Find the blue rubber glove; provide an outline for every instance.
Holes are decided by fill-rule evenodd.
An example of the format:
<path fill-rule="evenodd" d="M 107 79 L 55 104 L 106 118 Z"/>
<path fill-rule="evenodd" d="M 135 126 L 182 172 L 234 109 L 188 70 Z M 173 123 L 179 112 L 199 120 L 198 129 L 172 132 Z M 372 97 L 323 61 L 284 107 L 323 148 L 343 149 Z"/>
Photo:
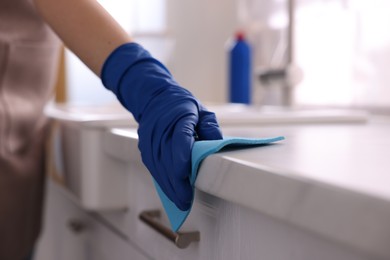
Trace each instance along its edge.
<path fill-rule="evenodd" d="M 166 195 L 180 210 L 188 210 L 191 204 L 193 193 L 189 178 L 191 170 L 191 152 L 195 140 L 211 140 L 222 139 L 222 135 L 214 113 L 207 111 L 189 91 L 179 86 L 165 66 L 155 59 L 144 49 L 136 43 L 129 43 L 121 46 L 112 52 L 105 62 L 101 75 L 103 84 L 109 89 L 114 92 L 121 103 L 131 112 L 138 123 L 139 147 L 143 162 Z"/>

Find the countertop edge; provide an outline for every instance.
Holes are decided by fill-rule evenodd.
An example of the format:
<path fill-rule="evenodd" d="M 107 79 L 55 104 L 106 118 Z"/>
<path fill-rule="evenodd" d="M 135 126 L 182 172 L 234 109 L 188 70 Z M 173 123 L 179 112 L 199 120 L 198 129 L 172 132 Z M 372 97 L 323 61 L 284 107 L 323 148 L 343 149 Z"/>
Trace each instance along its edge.
<path fill-rule="evenodd" d="M 296 177 L 292 174 L 278 172 L 278 169 L 273 169 L 261 164 L 255 166 L 235 159 L 230 155 L 219 153 L 210 156 L 204 160 L 200 167 L 196 188 L 207 193 L 228 201 L 238 204 L 317 234 L 331 240 L 340 242 L 357 250 L 376 257 L 390 258 L 390 249 L 386 243 L 390 236 L 390 226 L 381 225 L 390 219 L 390 209 L 389 202 L 383 199 L 334 186 L 318 181 Z M 120 136 L 128 141 L 132 151 L 138 148 L 138 138 L 134 135 L 126 135 L 117 131 L 110 130 L 109 135 Z M 142 164 L 138 157 L 132 163 Z M 240 189 L 244 183 L 245 179 L 245 189 Z M 246 178 L 241 178 L 244 173 Z"/>

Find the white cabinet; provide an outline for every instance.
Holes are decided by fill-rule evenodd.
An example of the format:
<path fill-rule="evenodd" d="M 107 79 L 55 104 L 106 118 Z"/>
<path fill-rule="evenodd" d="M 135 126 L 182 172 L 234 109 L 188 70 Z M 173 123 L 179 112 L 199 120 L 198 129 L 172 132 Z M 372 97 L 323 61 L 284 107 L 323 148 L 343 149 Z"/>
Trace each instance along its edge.
<path fill-rule="evenodd" d="M 126 141 L 126 134 L 119 132 L 106 133 L 103 138 L 103 143 L 112 145 L 112 148 L 104 146 L 108 157 L 112 157 L 119 164 L 126 164 L 128 177 L 128 211 L 119 213 L 102 214 L 102 217 L 118 230 L 128 237 L 131 242 L 154 259 L 222 259 L 306 260 L 360 260 L 377 259 L 344 244 L 340 241 L 331 240 L 318 234 L 270 216 L 266 214 L 197 190 L 194 205 L 191 213 L 180 231 L 200 231 L 200 241 L 192 243 L 186 248 L 180 249 L 167 238 L 139 219 L 140 214 L 146 210 L 163 210 L 149 173 L 140 161 L 138 149 L 130 141 Z M 161 222 L 164 226 L 169 227 L 168 221 L 164 213 L 162 213 Z M 126 148 L 126 152 L 121 151 L 121 147 Z M 128 139 L 132 139 L 129 134 Z"/>
<path fill-rule="evenodd" d="M 39 243 L 35 258 L 41 260 L 49 260 L 53 259 L 64 260 L 70 259 L 79 260 L 83 260 L 87 258 L 88 252 L 87 242 L 86 223 L 90 222 L 90 218 L 81 210 L 76 207 L 55 187 L 48 181 L 46 194 L 47 194 L 43 231 Z"/>
<path fill-rule="evenodd" d="M 43 231 L 38 244 L 35 254 L 35 259 L 40 260 L 116 260 L 131 259 L 140 260 L 149 259 L 145 254 L 134 246 L 127 237 L 120 234 L 114 229 L 105 223 L 98 215 L 84 211 L 66 190 L 49 180 L 47 190 L 47 198 L 45 210 L 44 223 Z"/>
<path fill-rule="evenodd" d="M 37 260 L 91 260 L 150 259 L 188 260 L 199 259 L 253 259 L 276 260 L 369 260 L 378 259 L 368 254 L 376 251 L 359 250 L 335 236 L 325 236 L 327 232 L 320 233 L 303 225 L 299 226 L 287 219 L 292 216 L 290 211 L 283 215 L 269 214 L 268 210 L 244 207 L 245 203 L 230 198 L 235 196 L 225 196 L 225 201 L 219 193 L 213 193 L 219 197 L 197 190 L 192 211 L 180 232 L 195 231 L 200 233 L 200 240 L 183 249 L 177 247 L 168 236 L 176 234 L 163 234 L 140 219 L 141 214 L 151 210 L 161 212 L 160 224 L 169 230 L 169 225 L 154 187 L 150 174 L 142 163 L 137 145 L 135 129 L 118 129 L 108 130 L 108 125 L 98 126 L 93 123 L 69 122 L 63 128 L 63 161 L 66 165 L 64 173 L 64 183 L 69 186 L 67 190 L 49 181 L 48 186 L 44 232 L 37 250 Z M 225 179 L 221 179 L 215 189 L 232 186 L 236 187 L 241 184 L 239 188 L 233 190 L 239 193 L 250 186 L 254 190 L 271 190 L 276 192 L 268 193 L 254 192 L 249 194 L 264 194 L 269 196 L 253 196 L 246 198 L 253 202 L 262 200 L 278 208 L 277 193 L 283 192 L 285 186 L 277 185 L 279 179 L 271 183 L 265 177 L 259 182 L 244 183 L 240 182 L 231 182 L 226 186 L 229 176 L 242 176 L 242 164 L 238 163 L 224 165 L 218 169 L 209 165 L 205 160 L 203 174 L 211 179 L 204 178 L 203 182 L 211 181 L 212 171 L 230 172 Z M 257 167 L 252 167 L 249 176 L 258 176 Z M 291 199 L 294 207 L 299 203 L 295 197 Z M 305 224 L 310 218 L 300 218 Z M 320 205 L 307 210 L 315 211 Z"/>
<path fill-rule="evenodd" d="M 128 236 L 130 240 L 154 259 L 184 259 L 188 260 L 195 259 L 253 259 L 276 260 L 362 260 L 375 259 L 343 246 L 335 241 L 331 241 L 289 224 L 250 209 L 221 199 L 198 190 L 196 194 L 196 198 L 192 212 L 182 228 L 185 231 L 200 231 L 200 241 L 191 244 L 188 248 L 182 249 L 177 248 L 171 241 L 146 224 L 139 220 L 139 216 L 144 210 L 161 208 L 153 187 L 146 173 L 133 167 L 129 173 L 133 176 L 131 185 L 134 195 L 128 212 L 121 216 L 128 221 L 116 222 L 113 215 L 104 217 Z M 162 222 L 168 227 L 168 221 L 163 213 Z M 121 218 L 116 215 L 116 219 Z"/>
<path fill-rule="evenodd" d="M 200 232 L 200 241 L 191 244 L 188 248 L 182 249 L 177 248 L 173 243 L 140 220 L 139 215 L 143 210 L 159 208 L 159 203 L 147 175 L 135 171 L 130 175 L 141 177 L 132 179 L 137 189 L 137 200 L 133 200 L 133 204 L 127 212 L 93 213 L 88 213 L 81 209 L 67 192 L 57 185 L 49 182 L 48 187 L 48 196 L 45 218 L 45 227 L 36 254 L 36 259 L 41 260 L 109 260 L 138 259 L 241 259 L 289 260 L 362 260 L 373 259 L 333 242 L 247 208 L 220 199 L 198 190 L 193 210 L 182 230 L 195 230 Z M 162 222 L 167 224 L 167 220 L 163 217 Z"/>

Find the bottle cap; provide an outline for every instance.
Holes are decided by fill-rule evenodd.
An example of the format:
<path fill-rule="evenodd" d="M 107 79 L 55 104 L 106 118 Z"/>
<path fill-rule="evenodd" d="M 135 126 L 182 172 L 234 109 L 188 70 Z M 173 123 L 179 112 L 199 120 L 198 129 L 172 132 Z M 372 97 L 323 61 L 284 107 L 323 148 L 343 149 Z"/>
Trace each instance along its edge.
<path fill-rule="evenodd" d="M 241 30 L 239 31 L 237 31 L 236 34 L 236 39 L 239 40 L 244 40 L 245 36 L 245 33 Z"/>

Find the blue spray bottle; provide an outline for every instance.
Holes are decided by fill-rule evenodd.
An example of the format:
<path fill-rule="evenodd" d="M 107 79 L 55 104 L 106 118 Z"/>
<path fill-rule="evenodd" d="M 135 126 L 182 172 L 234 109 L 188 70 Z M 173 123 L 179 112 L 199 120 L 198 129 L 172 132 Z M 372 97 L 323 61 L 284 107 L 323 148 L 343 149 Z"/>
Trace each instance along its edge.
<path fill-rule="evenodd" d="M 229 91 L 230 95 L 229 100 L 232 103 L 237 103 L 250 104 L 251 100 L 251 48 L 249 44 L 245 39 L 245 36 L 243 32 L 239 31 L 235 36 L 235 38 L 229 50 Z"/>

